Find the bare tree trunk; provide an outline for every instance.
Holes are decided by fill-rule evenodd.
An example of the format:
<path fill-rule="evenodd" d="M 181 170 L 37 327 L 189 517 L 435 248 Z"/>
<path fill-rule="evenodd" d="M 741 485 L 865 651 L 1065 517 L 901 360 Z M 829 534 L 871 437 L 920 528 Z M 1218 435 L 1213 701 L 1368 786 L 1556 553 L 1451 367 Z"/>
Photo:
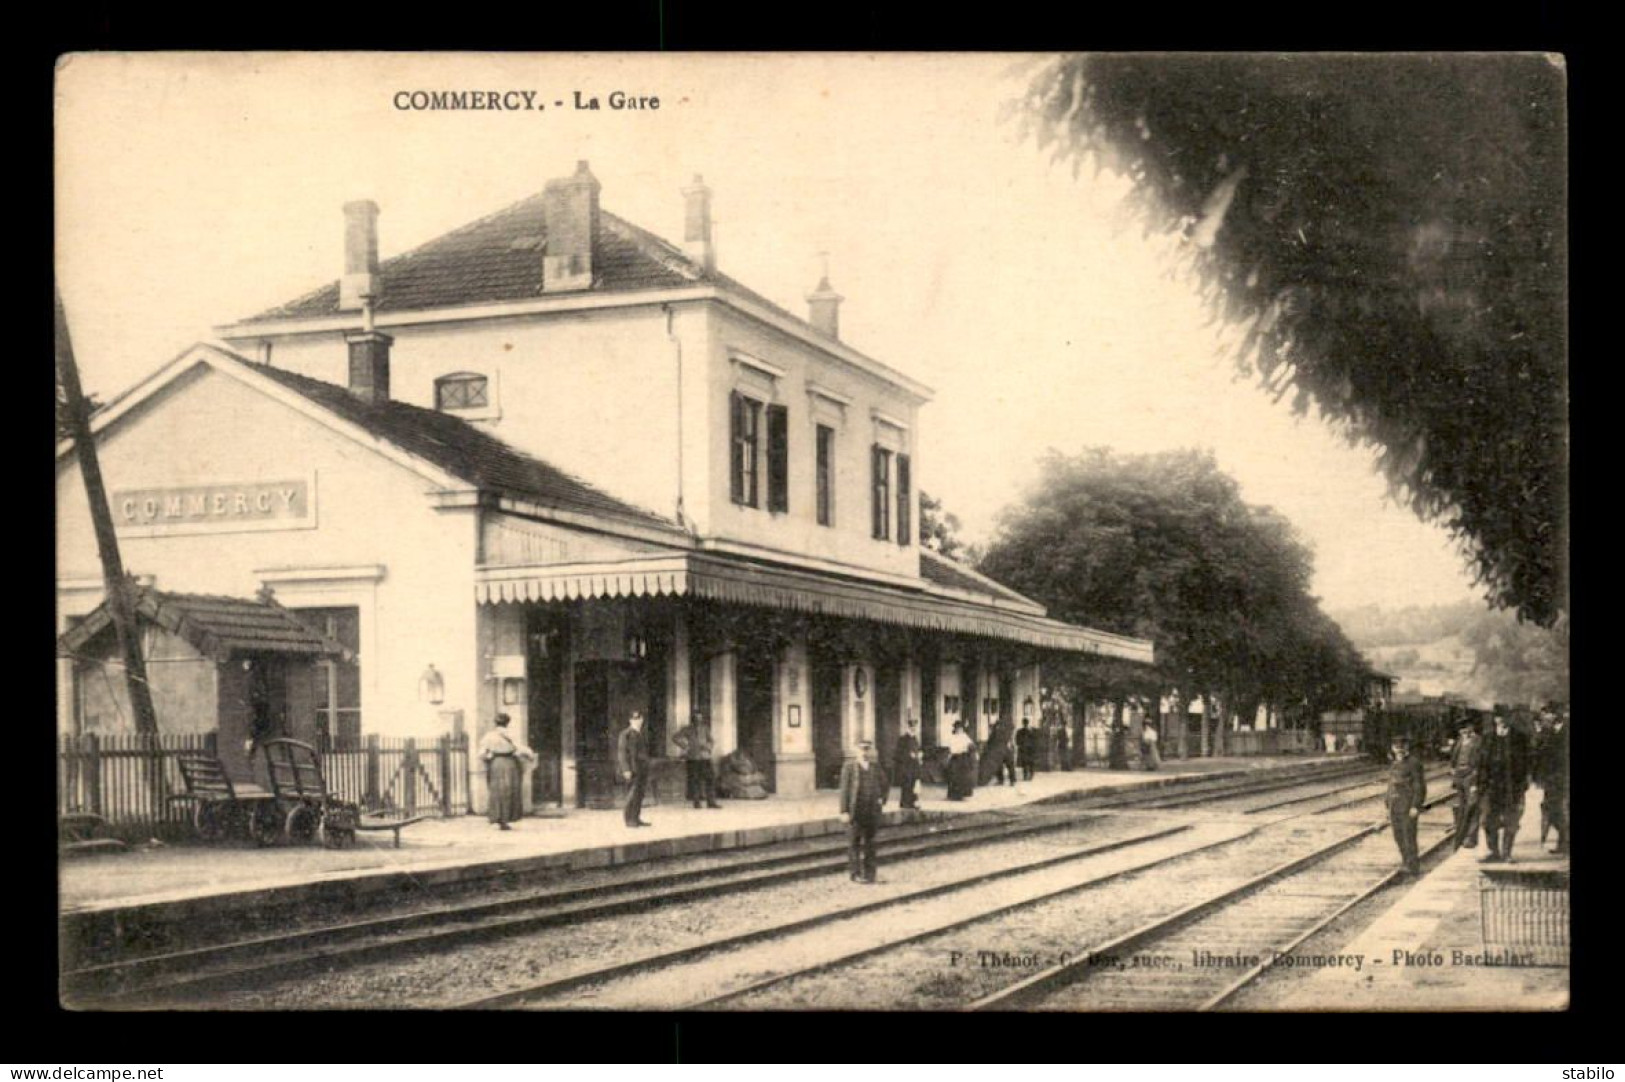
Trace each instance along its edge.
<path fill-rule="evenodd" d="M 55 298 L 57 372 L 65 398 L 64 414 L 83 477 L 103 571 L 106 594 L 125 671 L 127 688 L 137 733 L 156 736 L 158 729 L 134 612 L 132 581 L 124 573 L 95 445 L 91 432 L 89 412 L 81 387 L 60 295 Z"/>

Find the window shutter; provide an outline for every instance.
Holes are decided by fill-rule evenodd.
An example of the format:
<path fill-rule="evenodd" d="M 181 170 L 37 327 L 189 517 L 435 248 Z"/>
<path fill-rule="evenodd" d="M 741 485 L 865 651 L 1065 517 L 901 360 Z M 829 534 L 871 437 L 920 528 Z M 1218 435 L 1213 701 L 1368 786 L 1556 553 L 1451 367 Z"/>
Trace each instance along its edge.
<path fill-rule="evenodd" d="M 875 539 L 885 540 L 889 538 L 890 493 L 889 464 L 890 452 L 875 443 L 872 447 L 872 534 Z"/>
<path fill-rule="evenodd" d="M 767 410 L 767 435 L 768 481 L 767 506 L 769 511 L 788 511 L 788 428 L 787 407 L 780 405 L 768 405 Z"/>
<path fill-rule="evenodd" d="M 910 457 L 900 453 L 897 457 L 897 540 L 899 545 L 908 546 L 911 542 L 910 533 L 911 529 L 910 508 L 911 498 Z"/>
<path fill-rule="evenodd" d="M 742 444 L 744 403 L 741 395 L 737 392 L 730 392 L 730 433 L 729 437 L 731 500 L 736 503 L 744 503 L 744 466 Z"/>

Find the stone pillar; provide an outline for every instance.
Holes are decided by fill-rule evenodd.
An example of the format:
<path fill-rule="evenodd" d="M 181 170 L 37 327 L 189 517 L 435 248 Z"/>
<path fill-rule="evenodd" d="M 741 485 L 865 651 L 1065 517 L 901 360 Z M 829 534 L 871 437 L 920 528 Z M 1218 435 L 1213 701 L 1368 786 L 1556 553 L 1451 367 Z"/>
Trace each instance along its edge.
<path fill-rule="evenodd" d="M 855 751 L 857 739 L 875 739 L 874 698 L 874 667 L 866 662 L 850 662 L 843 665 L 842 726 L 843 752 L 850 754 Z"/>
<path fill-rule="evenodd" d="M 716 755 L 720 758 L 738 749 L 736 702 L 737 698 L 737 653 L 730 649 L 712 657 L 710 661 L 709 685 L 710 693 L 709 711 Z"/>
<path fill-rule="evenodd" d="M 667 757 L 680 757 L 681 751 L 672 740 L 678 730 L 689 723 L 692 716 L 690 638 L 686 612 L 680 607 L 674 613 L 667 671 Z"/>
<path fill-rule="evenodd" d="M 580 621 L 574 613 L 567 617 L 568 627 L 565 637 L 567 644 L 563 666 L 560 724 L 561 736 L 561 803 L 566 807 L 575 806 L 579 791 L 577 748 L 575 667 L 579 656 Z"/>

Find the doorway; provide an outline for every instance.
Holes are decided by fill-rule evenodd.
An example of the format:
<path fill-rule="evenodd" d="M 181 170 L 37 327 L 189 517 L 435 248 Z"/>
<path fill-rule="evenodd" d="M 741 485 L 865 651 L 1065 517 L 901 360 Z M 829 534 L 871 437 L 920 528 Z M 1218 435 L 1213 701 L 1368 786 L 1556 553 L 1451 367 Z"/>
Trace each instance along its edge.
<path fill-rule="evenodd" d="M 737 706 L 738 744 L 765 778 L 765 786 L 770 793 L 776 791 L 772 732 L 773 720 L 772 678 L 774 666 L 771 654 L 749 653 L 741 651 L 737 656 Z"/>
<path fill-rule="evenodd" d="M 617 743 L 632 710 L 644 714 L 644 733 L 651 760 L 659 757 L 666 740 L 664 655 L 656 656 L 652 643 L 650 657 L 636 661 L 579 661 L 575 667 L 578 790 L 577 803 L 581 807 L 608 808 L 615 806 L 624 787 L 616 769 Z"/>
<path fill-rule="evenodd" d="M 815 657 L 811 665 L 811 721 L 814 750 L 816 787 L 828 789 L 837 788 L 844 757 L 841 728 L 841 706 L 843 670 L 839 662 Z"/>

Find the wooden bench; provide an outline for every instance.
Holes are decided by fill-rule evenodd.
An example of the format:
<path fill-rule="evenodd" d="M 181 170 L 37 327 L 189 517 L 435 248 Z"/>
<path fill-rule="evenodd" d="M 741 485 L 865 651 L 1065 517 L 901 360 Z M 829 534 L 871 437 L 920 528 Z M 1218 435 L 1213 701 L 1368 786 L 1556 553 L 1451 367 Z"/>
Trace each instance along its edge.
<path fill-rule="evenodd" d="M 393 817 L 385 815 L 363 815 L 355 822 L 354 829 L 358 831 L 393 831 L 393 847 L 398 849 L 400 845 L 400 831 L 429 817 L 425 815 L 417 815 L 402 817 Z"/>

